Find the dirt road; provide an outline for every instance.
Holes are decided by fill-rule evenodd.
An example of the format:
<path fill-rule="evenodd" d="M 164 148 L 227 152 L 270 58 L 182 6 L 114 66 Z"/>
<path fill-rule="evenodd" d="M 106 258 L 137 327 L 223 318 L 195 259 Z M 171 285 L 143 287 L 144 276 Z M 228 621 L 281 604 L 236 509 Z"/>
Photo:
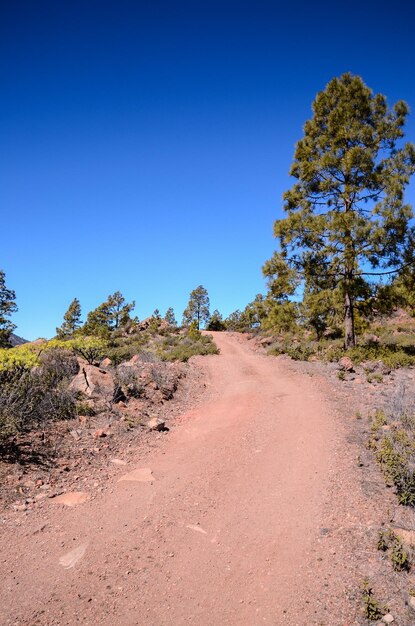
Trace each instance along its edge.
<path fill-rule="evenodd" d="M 222 354 L 203 359 L 207 374 L 206 402 L 181 418 L 160 445 L 132 466 L 119 467 L 119 475 L 103 493 L 76 507 L 59 506 L 51 500 L 42 520 L 27 520 L 14 532 L 1 532 L 1 624 L 52 625 L 80 624 L 121 625 L 213 625 L 345 624 L 343 610 L 327 606 L 325 594 L 332 554 L 321 539 L 325 533 L 324 509 L 327 505 L 330 468 L 334 455 L 335 423 L 324 400 L 309 379 L 290 372 L 276 360 L 253 352 L 246 341 L 236 335 L 220 333 L 214 335 Z M 339 582 L 335 588 L 340 597 L 344 592 Z"/>

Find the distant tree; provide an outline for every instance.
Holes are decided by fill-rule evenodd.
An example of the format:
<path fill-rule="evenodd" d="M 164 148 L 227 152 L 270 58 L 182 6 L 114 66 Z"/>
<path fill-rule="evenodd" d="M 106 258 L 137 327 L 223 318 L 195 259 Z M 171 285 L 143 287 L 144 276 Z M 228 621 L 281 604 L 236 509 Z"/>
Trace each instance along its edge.
<path fill-rule="evenodd" d="M 169 307 L 167 310 L 164 318 L 167 323 L 171 326 L 176 327 L 177 325 L 177 320 L 176 322 L 174 311 L 172 307 Z"/>
<path fill-rule="evenodd" d="M 223 320 L 223 318 L 219 311 L 216 308 L 212 314 L 206 326 L 206 330 L 213 331 L 222 331 L 226 330 L 226 325 Z"/>
<path fill-rule="evenodd" d="M 158 308 L 156 308 L 151 316 L 155 319 L 159 321 L 161 320 L 161 317 L 160 312 Z"/>
<path fill-rule="evenodd" d="M 88 335 L 96 335 L 102 337 L 107 337 L 113 331 L 126 326 L 131 322 L 130 313 L 135 306 L 135 302 L 127 303 L 121 292 L 117 291 L 109 296 L 107 300 L 92 311 L 88 313 L 87 319 L 82 329 L 83 334 Z"/>
<path fill-rule="evenodd" d="M 183 314 L 183 325 L 188 326 L 195 320 L 197 327 L 199 331 L 201 324 L 208 322 L 210 317 L 209 308 L 210 304 L 207 290 L 200 284 L 196 289 L 191 292 L 188 305 Z"/>
<path fill-rule="evenodd" d="M 135 302 L 127 303 L 126 302 L 124 297 L 119 290 L 114 293 L 115 294 L 110 295 L 104 305 L 106 307 L 110 326 L 113 329 L 117 329 L 126 325 L 131 320 L 130 313 L 135 308 Z"/>
<path fill-rule="evenodd" d="M 404 203 L 404 190 L 415 169 L 415 149 L 412 143 L 399 147 L 397 142 L 404 137 L 403 129 L 408 112 L 408 106 L 401 100 L 390 110 L 383 95 L 373 93 L 359 77 L 347 73 L 330 81 L 325 90 L 318 94 L 313 104 L 313 117 L 304 125 L 304 137 L 297 143 L 291 174 L 296 180 L 294 186 L 284 194 L 286 217 L 275 222 L 275 236 L 279 239 L 281 259 L 291 268 L 300 272 L 304 282 L 312 282 L 314 290 L 339 289 L 342 297 L 346 349 L 355 346 L 355 307 L 364 288 L 365 277 L 397 272 L 401 266 L 412 212 L 410 206 Z"/>
<path fill-rule="evenodd" d="M 56 331 L 58 338 L 63 339 L 72 336 L 81 326 L 81 306 L 79 301 L 76 297 L 70 304 L 68 309 L 64 315 L 64 321 L 62 325 L 56 329 Z"/>
<path fill-rule="evenodd" d="M 0 269 L 0 347 L 6 348 L 10 347 L 10 336 L 16 327 L 8 318 L 18 310 L 17 306 L 15 302 L 16 296 L 14 291 L 7 288 L 5 281 L 5 272 Z"/>
<path fill-rule="evenodd" d="M 82 328 L 82 335 L 95 336 L 107 338 L 110 336 L 111 328 L 107 308 L 104 303 L 88 313 L 86 321 Z"/>

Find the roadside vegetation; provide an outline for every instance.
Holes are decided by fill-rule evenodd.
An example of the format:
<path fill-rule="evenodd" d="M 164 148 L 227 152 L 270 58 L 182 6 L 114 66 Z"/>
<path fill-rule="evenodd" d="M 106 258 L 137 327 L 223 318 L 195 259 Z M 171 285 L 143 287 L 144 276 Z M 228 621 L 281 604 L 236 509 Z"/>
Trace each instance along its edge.
<path fill-rule="evenodd" d="M 198 328 L 197 312 L 186 317 L 188 325 L 178 328 L 173 309 L 168 309 L 163 319 L 157 309 L 151 317 L 141 321 L 131 316 L 135 302 L 127 303 L 120 292 L 115 292 L 103 303 L 88 314 L 84 324 L 81 320 L 81 306 L 78 298 L 73 300 L 64 316 L 62 325 L 56 329 L 56 338 L 49 340 L 42 340 L 17 346 L 0 348 L 0 449 L 11 445 L 16 436 L 34 429 L 43 430 L 52 422 L 77 418 L 81 414 L 93 414 L 109 412 L 120 401 L 126 403 L 147 394 L 149 400 L 159 401 L 147 393 L 145 387 L 149 385 L 160 391 L 161 397 L 170 396 L 169 385 L 174 392 L 178 380 L 171 381 L 172 375 L 167 363 L 186 363 L 192 356 L 214 354 L 218 351 L 210 336 L 202 335 Z M 91 397 L 89 388 L 83 390 L 73 382 L 84 375 L 86 386 L 91 388 L 95 373 L 107 372 L 112 382 L 109 387 Z M 14 325 L 3 325 L 3 339 L 9 338 Z M 14 292 L 4 289 L 9 301 L 14 304 Z M 208 301 L 203 310 L 203 320 L 209 319 Z M 8 312 L 14 311 L 16 306 L 8 306 Z M 124 364 L 134 365 L 128 368 Z"/>

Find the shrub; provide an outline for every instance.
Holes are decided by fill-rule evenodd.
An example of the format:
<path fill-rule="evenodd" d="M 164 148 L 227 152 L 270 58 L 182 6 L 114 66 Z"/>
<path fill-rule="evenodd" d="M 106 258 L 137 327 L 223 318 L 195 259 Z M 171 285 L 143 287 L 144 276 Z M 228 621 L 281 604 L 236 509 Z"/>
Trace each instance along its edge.
<path fill-rule="evenodd" d="M 400 538 L 390 529 L 384 531 L 380 531 L 377 544 L 377 549 L 385 552 L 389 552 L 389 556 L 392 566 L 395 571 L 409 571 L 411 566 L 409 553 L 405 548 Z"/>
<path fill-rule="evenodd" d="M 126 396 L 137 398 L 141 397 L 144 393 L 144 386 L 140 381 L 136 371 L 134 371 L 131 367 L 127 366 L 118 366 L 116 372 L 115 381 L 125 395 Z"/>
<path fill-rule="evenodd" d="M 218 354 L 219 350 L 210 337 L 205 335 L 203 337 L 199 332 L 200 336 L 198 339 L 193 339 L 189 332 L 188 337 L 178 336 L 174 345 L 170 342 L 167 344 L 164 340 L 158 350 L 159 357 L 164 361 L 176 361 L 187 362 L 192 356 L 199 355 Z"/>
<path fill-rule="evenodd" d="M 398 499 L 401 504 L 413 507 L 415 506 L 415 441 L 413 435 L 415 431 L 415 416 L 407 414 L 401 416 L 400 422 L 393 422 L 389 425 L 386 415 L 383 411 L 377 411 L 372 424 L 372 436 L 370 440 L 370 447 L 374 450 L 376 458 L 381 467 L 386 479 L 394 485 Z M 381 429 L 387 425 L 387 430 Z"/>
<path fill-rule="evenodd" d="M 0 372 L 13 371 L 17 369 L 21 371 L 30 369 L 39 363 L 38 355 L 32 348 L 25 345 L 9 349 L 0 349 Z"/>
<path fill-rule="evenodd" d="M 77 370 L 78 364 L 72 355 L 59 350 L 52 350 L 37 357 L 40 365 L 29 368 L 30 356 L 22 366 L 22 359 L 18 356 L 18 364 L 13 367 L 3 368 L 0 372 L 0 442 L 4 443 L 9 437 L 23 431 L 52 420 L 67 419 L 76 416 L 76 409 L 75 394 L 68 389 L 69 380 Z"/>
<path fill-rule="evenodd" d="M 377 621 L 381 619 L 387 612 L 387 608 L 380 605 L 379 601 L 375 597 L 373 591 L 368 580 L 366 579 L 362 583 L 363 605 L 364 616 L 371 621 Z"/>
<path fill-rule="evenodd" d="M 70 346 L 74 351 L 74 352 L 86 360 L 91 365 L 100 361 L 107 355 L 108 349 L 108 342 L 104 339 L 93 337 L 80 337 L 65 343 L 70 344 Z"/>
<path fill-rule="evenodd" d="M 270 348 L 269 353 L 275 355 L 285 354 L 296 360 L 307 361 L 312 356 L 318 354 L 319 348 L 317 342 L 308 340 L 305 338 L 298 338 L 292 335 L 285 335 L 277 340 Z"/>

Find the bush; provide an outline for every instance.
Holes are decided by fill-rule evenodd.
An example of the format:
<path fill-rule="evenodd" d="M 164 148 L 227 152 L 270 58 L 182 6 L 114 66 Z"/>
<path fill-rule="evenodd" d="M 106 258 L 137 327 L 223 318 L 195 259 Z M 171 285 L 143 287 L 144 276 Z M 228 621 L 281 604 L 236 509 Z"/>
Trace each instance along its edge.
<path fill-rule="evenodd" d="M 44 424 L 49 421 L 72 418 L 76 415 L 76 409 L 75 394 L 68 389 L 70 378 L 76 373 L 78 365 L 76 360 L 72 355 L 58 349 L 54 349 L 42 354 L 38 358 L 40 365 L 33 367 L 28 367 L 32 357 L 29 357 L 22 366 L 23 359 L 19 356 L 14 367 L 3 368 L 0 372 L 0 443 L 4 443 L 8 438 L 22 431 L 28 430 L 39 424 Z"/>
<path fill-rule="evenodd" d="M 409 367 L 415 365 L 415 354 L 412 353 L 412 346 L 408 346 L 406 349 L 392 344 L 386 345 L 370 344 L 365 346 L 358 346 L 344 353 L 345 355 L 350 357 L 353 363 L 357 365 L 365 361 L 374 361 L 381 360 L 385 365 L 391 369 L 396 369 L 402 367 Z"/>
<path fill-rule="evenodd" d="M 370 441 L 370 447 L 374 450 L 376 458 L 382 469 L 386 479 L 394 485 L 399 502 L 404 505 L 415 507 L 415 441 L 414 437 L 415 427 L 415 417 L 411 415 L 402 415 L 400 421 L 390 423 L 383 411 L 377 411 L 372 423 L 372 435 Z"/>
<path fill-rule="evenodd" d="M 275 355 L 286 354 L 295 360 L 308 361 L 309 357 L 316 355 L 320 351 L 317 342 L 308 340 L 304 338 L 301 339 L 291 335 L 285 335 L 274 343 L 269 350 L 269 354 Z"/>
<path fill-rule="evenodd" d="M 196 333 L 189 333 L 184 338 L 183 335 L 176 336 L 174 342 L 164 340 L 158 349 L 158 356 L 164 361 L 176 361 L 187 362 L 192 356 L 199 355 L 218 354 L 219 350 L 212 340 L 211 336 L 203 335 L 196 329 Z"/>
<path fill-rule="evenodd" d="M 123 367 L 121 366 L 117 367 L 115 379 L 116 385 L 118 385 L 126 397 L 127 396 L 137 398 L 141 397 L 144 393 L 144 386 L 140 381 L 136 372 L 132 368 L 127 366 Z"/>
<path fill-rule="evenodd" d="M 82 337 L 66 342 L 74 351 L 77 354 L 86 360 L 91 365 L 98 363 L 108 354 L 108 342 L 104 339 L 93 337 Z"/>

